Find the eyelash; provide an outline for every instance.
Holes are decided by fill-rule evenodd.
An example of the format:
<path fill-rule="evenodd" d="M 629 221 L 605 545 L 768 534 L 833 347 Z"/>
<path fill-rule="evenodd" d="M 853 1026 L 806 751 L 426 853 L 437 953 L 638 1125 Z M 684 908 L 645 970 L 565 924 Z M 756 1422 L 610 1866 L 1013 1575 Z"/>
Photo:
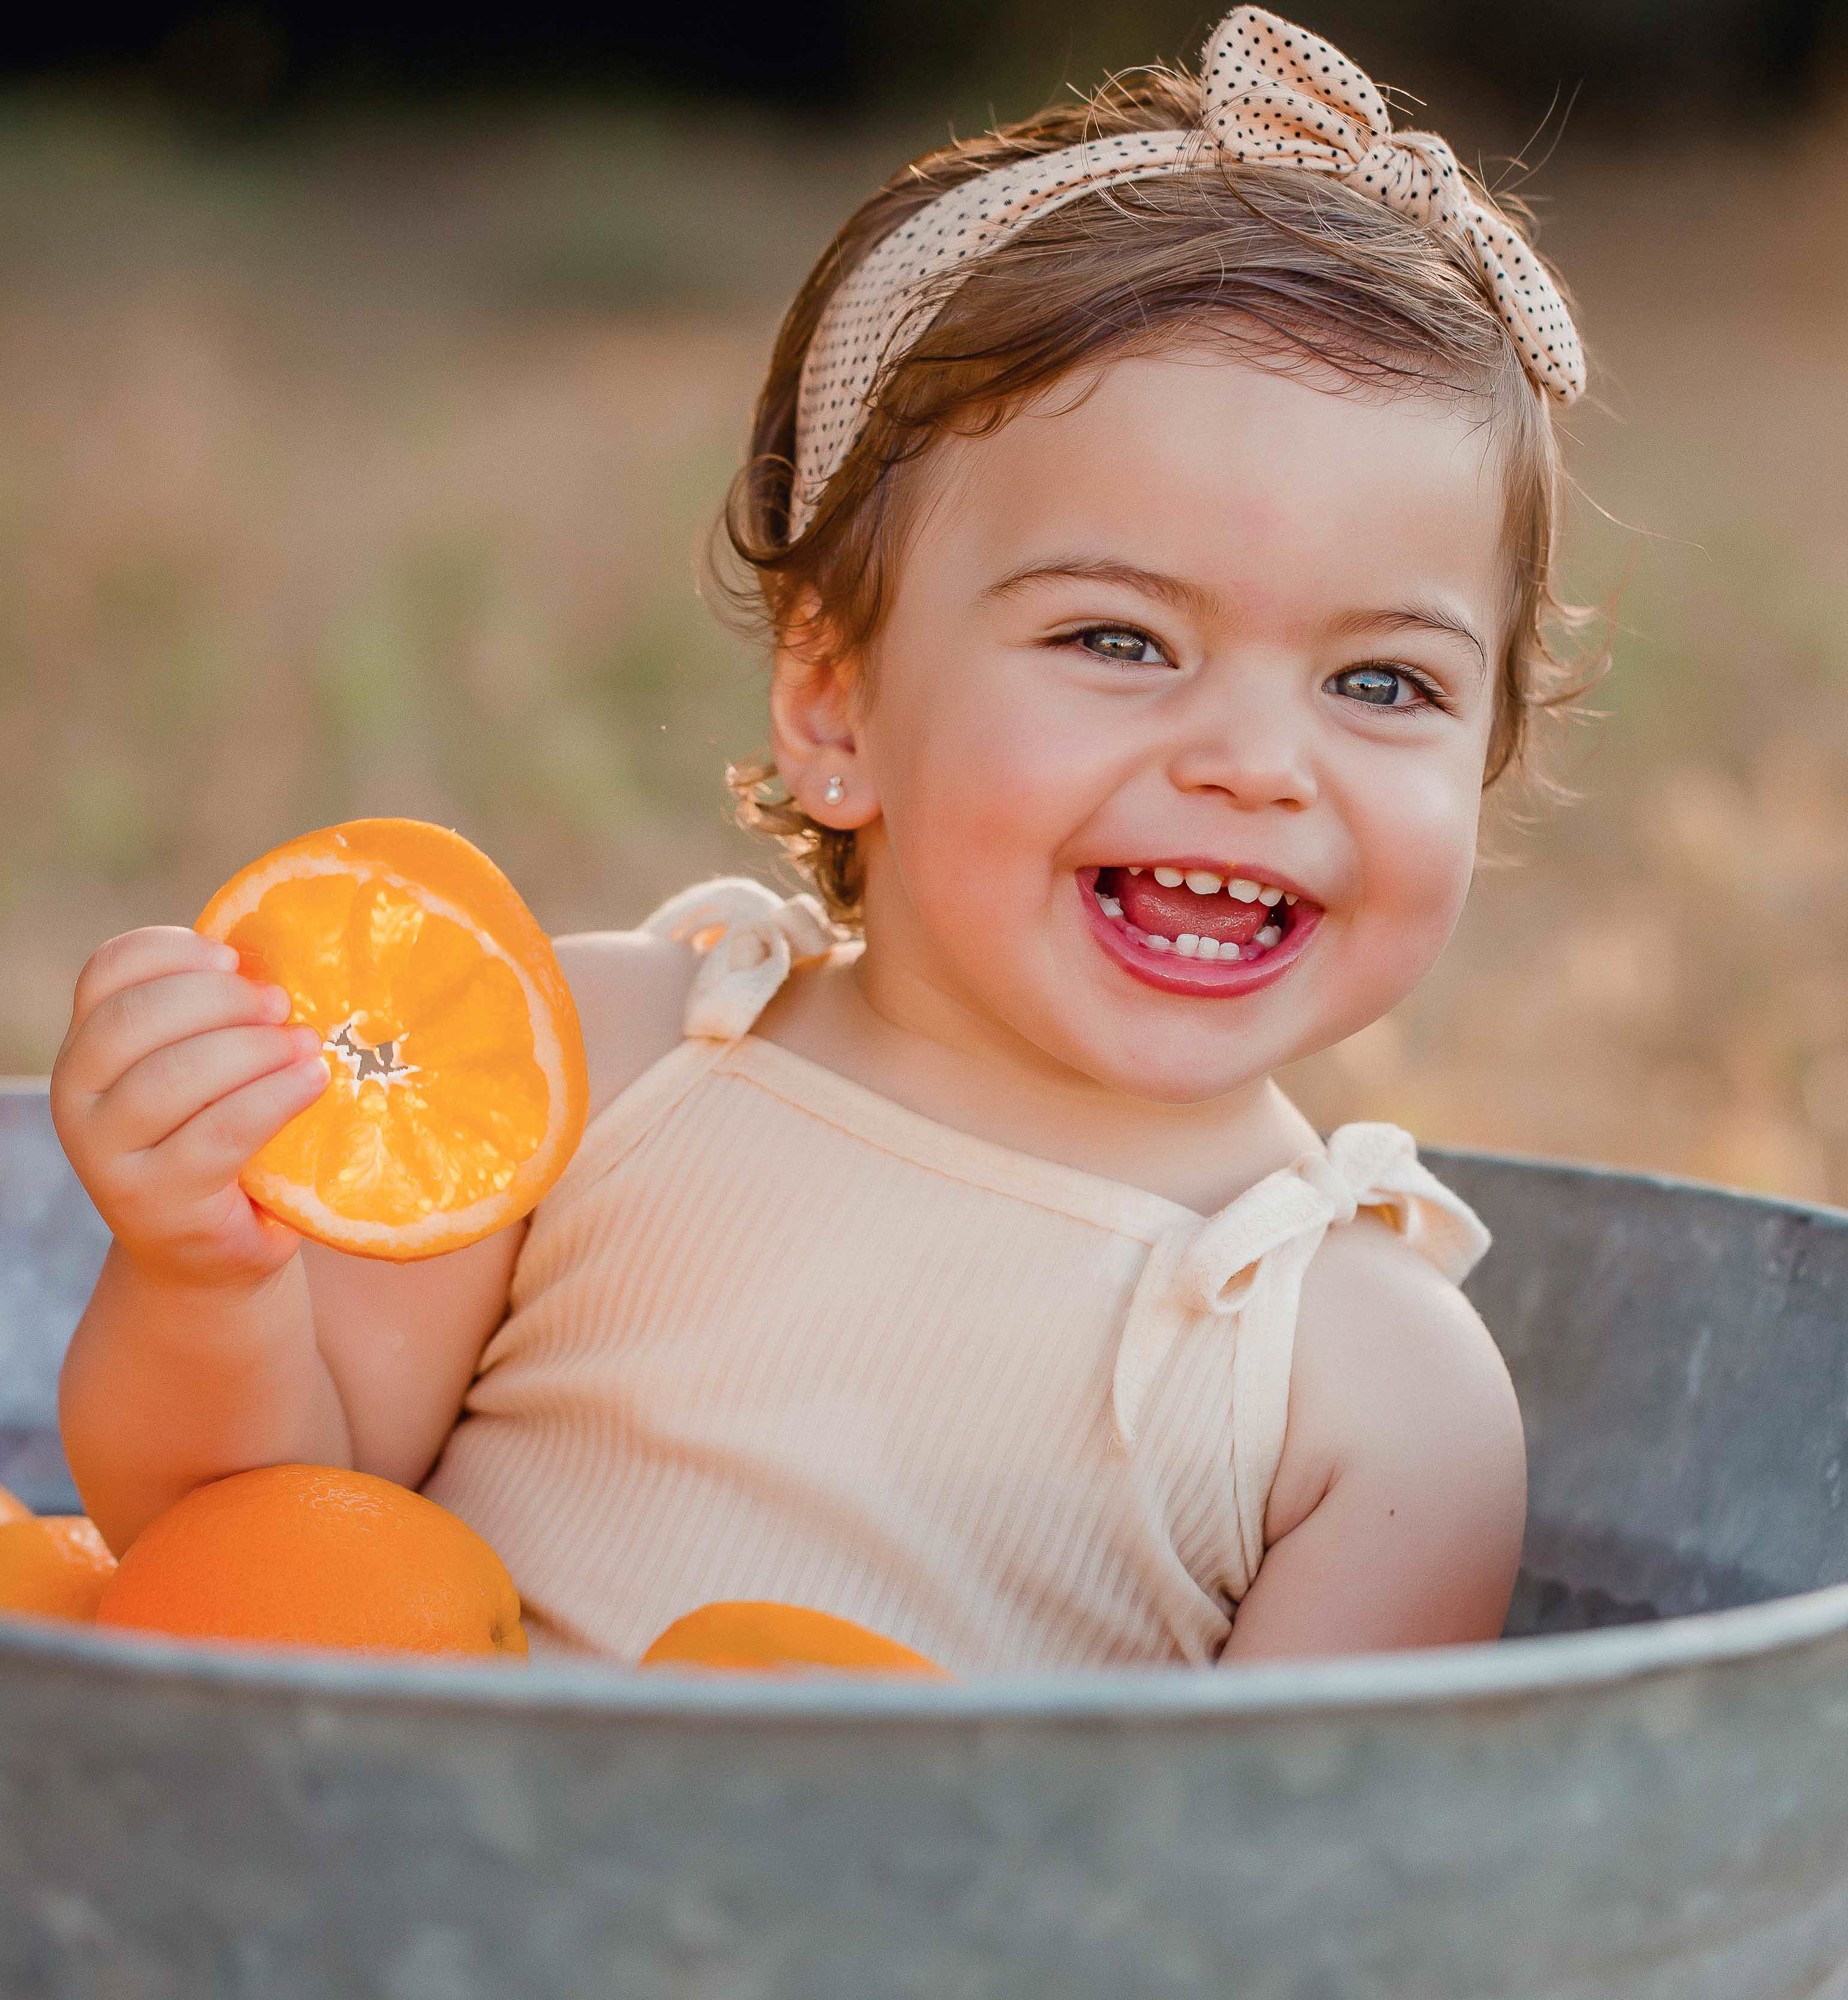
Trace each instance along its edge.
<path fill-rule="evenodd" d="M 1448 696 L 1436 681 L 1419 670 L 1397 662 L 1362 661 L 1329 678 L 1338 680 L 1342 675 L 1369 669 L 1398 675 L 1416 690 L 1420 700 L 1405 704 L 1361 704 L 1400 713 L 1416 712 L 1419 708 L 1428 706 L 1446 713 L 1454 712 Z M 1077 646 L 1091 658 L 1122 665 L 1137 666 L 1153 664 L 1145 661 L 1112 661 L 1108 655 L 1097 653 L 1084 646 L 1085 640 L 1099 634 L 1136 638 L 1159 652 L 1161 643 L 1134 625 L 1112 623 L 1086 626 L 1059 636 L 1053 643 L 1064 646 Z"/>
<path fill-rule="evenodd" d="M 1162 652 L 1161 644 L 1139 628 L 1125 624 L 1101 623 L 1080 628 L 1060 636 L 1052 642 L 1057 645 L 1076 646 L 1087 653 L 1087 657 L 1115 665 L 1138 666 L 1153 664 L 1152 662 L 1117 660 L 1106 654 L 1093 652 L 1082 643 L 1086 640 L 1100 634 L 1138 639 L 1145 645 Z"/>
<path fill-rule="evenodd" d="M 1377 708 L 1386 713 L 1414 713 L 1421 708 L 1430 707 L 1447 714 L 1454 712 L 1450 698 L 1433 679 L 1419 670 L 1398 662 L 1366 661 L 1346 669 L 1330 678 L 1337 680 L 1350 673 L 1369 671 L 1388 673 L 1398 676 L 1416 690 L 1419 697 L 1417 701 L 1405 704 L 1359 704 Z"/>

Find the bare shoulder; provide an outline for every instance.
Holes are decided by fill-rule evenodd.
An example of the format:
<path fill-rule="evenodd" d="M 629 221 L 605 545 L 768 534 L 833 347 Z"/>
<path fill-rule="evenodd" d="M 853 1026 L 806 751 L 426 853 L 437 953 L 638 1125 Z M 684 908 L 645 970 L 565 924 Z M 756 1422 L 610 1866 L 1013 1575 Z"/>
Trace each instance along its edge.
<path fill-rule="evenodd" d="M 1507 1367 L 1489 1331 L 1460 1289 L 1379 1220 L 1365 1215 L 1329 1233 L 1305 1280 L 1296 1336 L 1285 1449 L 1267 1517 L 1267 1541 L 1282 1536 L 1303 1520 L 1340 1476 L 1362 1469 L 1400 1483 L 1437 1482 L 1462 1497 L 1473 1491 L 1504 1504 L 1511 1492 L 1525 1493 L 1525 1445 L 1520 1413 Z"/>
<path fill-rule="evenodd" d="M 1379 1222 L 1367 1218 L 1331 1231 L 1304 1284 L 1282 1461 L 1264 1518 L 1264 1561 L 1241 1602 L 1222 1656 L 1229 1663 L 1411 1646 L 1452 1646 L 1496 1638 L 1507 1617 L 1527 1518 L 1526 1450 L 1509 1372 L 1467 1299 Z"/>
<path fill-rule="evenodd" d="M 686 945 L 637 930 L 575 933 L 552 941 L 578 1010 L 585 1041 L 592 1118 L 679 1041 L 687 993 L 698 965 L 697 955 Z"/>
<path fill-rule="evenodd" d="M 1367 1218 L 1331 1232 L 1305 1283 L 1283 1458 L 1267 1511 L 1265 1557 L 1236 1614 L 1222 1658 L 1227 1662 L 1486 1641 L 1502 1631 L 1519 1563 L 1526 1509 L 1525 1453 L 1519 1412 L 1505 1366 L 1482 1323 L 1458 1291 L 1378 1222 Z"/>

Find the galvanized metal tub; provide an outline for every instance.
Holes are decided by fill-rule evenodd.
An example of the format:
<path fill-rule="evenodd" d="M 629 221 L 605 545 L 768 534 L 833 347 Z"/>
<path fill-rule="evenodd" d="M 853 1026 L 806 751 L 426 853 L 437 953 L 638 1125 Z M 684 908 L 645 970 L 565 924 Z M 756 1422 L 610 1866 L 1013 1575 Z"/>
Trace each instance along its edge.
<path fill-rule="evenodd" d="M 309 1655 L 226 1654 L 0 1620 L 0 1994 L 34 2000 L 332 2000 L 551 2000 L 1107 2000 L 1236 1994 L 1243 2000 L 1848 2000 L 1848 1216 L 1637 1176 L 1461 1154 L 1433 1161 L 1484 1212 L 1499 1240 L 1473 1288 L 1519 1383 L 1533 1459 L 1532 1533 L 1509 1640 L 1489 1646 L 1231 1672 L 1109 1673 L 919 1685 L 835 1680 L 695 1683 L 588 1668 L 399 1667 Z M 39 1083 L 0 1092 L 0 1478 L 43 1506 L 66 1500 L 52 1422 L 56 1364 L 104 1241 L 57 1148 Z"/>

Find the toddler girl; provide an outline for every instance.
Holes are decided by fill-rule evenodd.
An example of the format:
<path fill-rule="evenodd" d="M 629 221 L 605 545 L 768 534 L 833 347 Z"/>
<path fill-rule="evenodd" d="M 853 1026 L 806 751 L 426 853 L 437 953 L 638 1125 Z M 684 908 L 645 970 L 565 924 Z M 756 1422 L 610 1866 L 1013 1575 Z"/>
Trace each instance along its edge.
<path fill-rule="evenodd" d="M 1497 1350 L 1457 1290 L 1487 1236 L 1392 1126 L 1349 1125 L 1324 1144 L 1270 1078 L 1376 1019 L 1413 989 L 1452 932 L 1472 874 L 1482 788 L 1508 767 L 1556 676 L 1543 639 L 1559 481 L 1550 406 L 1579 393 L 1582 363 L 1566 304 L 1522 236 L 1432 134 L 1395 133 L 1375 87 L 1332 48 L 1257 7 L 1238 7 L 1210 40 L 1199 79 L 1160 72 L 912 163 L 861 207 L 803 287 L 779 336 L 728 524 L 774 633 L 770 761 L 732 775 L 747 819 L 781 840 L 814 891 L 785 900 L 744 879 L 694 886 L 633 932 L 561 940 L 591 1059 L 592 1119 L 574 1163 L 528 1221 L 459 1253 L 400 1268 L 299 1243 L 237 1190 L 242 1161 L 325 1084 L 325 1065 L 290 1044 L 277 994 L 223 970 L 191 931 L 154 927 L 111 941 L 85 966 L 53 1087 L 60 1133 L 116 1238 L 66 1364 L 63 1429 L 85 1505 L 114 1545 L 199 1481 L 269 1461 L 349 1464 L 423 1487 L 495 1544 L 523 1593 L 536 1646 L 634 1659 L 674 1618 L 712 1599 L 785 1599 L 860 1621 L 958 1671 L 1220 1661 L 1492 1638 L 1506 1614 L 1524 1523 L 1522 1426 Z"/>

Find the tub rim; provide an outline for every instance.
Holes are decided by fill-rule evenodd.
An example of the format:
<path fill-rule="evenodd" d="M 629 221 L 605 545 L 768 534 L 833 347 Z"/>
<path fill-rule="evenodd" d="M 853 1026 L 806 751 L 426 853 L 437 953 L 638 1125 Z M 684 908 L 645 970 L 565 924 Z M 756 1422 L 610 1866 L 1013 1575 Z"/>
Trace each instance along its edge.
<path fill-rule="evenodd" d="M 324 1701 L 642 1720 L 756 1722 L 816 1721 L 1121 1723 L 1399 1713 L 1616 1690 L 1631 1684 L 1802 1651 L 1848 1634 L 1848 1582 L 1767 1602 L 1600 1630 L 1251 1666 L 1114 1669 L 969 1676 L 948 1682 L 904 1676 L 820 1671 L 781 1678 L 654 1669 L 556 1659 L 528 1665 L 411 1659 L 403 1662 L 233 1642 L 192 1642 L 31 1617 L 0 1617 L 0 1686 L 10 1667 L 73 1667 L 92 1680 L 167 1690 L 221 1689 Z"/>

